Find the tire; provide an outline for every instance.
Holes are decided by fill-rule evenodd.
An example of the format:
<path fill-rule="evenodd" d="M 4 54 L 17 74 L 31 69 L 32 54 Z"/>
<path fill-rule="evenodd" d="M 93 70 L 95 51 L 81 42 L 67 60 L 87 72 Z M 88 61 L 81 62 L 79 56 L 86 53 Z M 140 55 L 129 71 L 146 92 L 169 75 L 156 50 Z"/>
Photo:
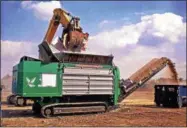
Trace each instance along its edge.
<path fill-rule="evenodd" d="M 177 99 L 177 107 L 180 108 L 182 107 L 182 99 L 183 98 L 179 97 Z"/>
<path fill-rule="evenodd" d="M 18 106 L 25 106 L 26 102 L 27 101 L 23 98 L 18 97 L 16 100 L 18 100 L 16 102 Z"/>
<path fill-rule="evenodd" d="M 17 99 L 18 97 L 19 96 L 15 95 L 11 98 L 12 103 L 16 106 L 20 106 L 17 104 Z"/>
<path fill-rule="evenodd" d="M 52 108 L 46 108 L 44 111 L 44 113 L 47 118 L 52 117 L 53 113 L 53 112 Z"/>
<path fill-rule="evenodd" d="M 11 101 L 11 99 L 13 96 L 14 95 L 9 95 L 7 98 L 7 103 L 9 104 L 13 104 Z"/>
<path fill-rule="evenodd" d="M 15 104 L 14 100 L 16 96 L 16 95 L 13 94 L 7 97 L 7 103 L 11 105 L 14 105 Z"/>

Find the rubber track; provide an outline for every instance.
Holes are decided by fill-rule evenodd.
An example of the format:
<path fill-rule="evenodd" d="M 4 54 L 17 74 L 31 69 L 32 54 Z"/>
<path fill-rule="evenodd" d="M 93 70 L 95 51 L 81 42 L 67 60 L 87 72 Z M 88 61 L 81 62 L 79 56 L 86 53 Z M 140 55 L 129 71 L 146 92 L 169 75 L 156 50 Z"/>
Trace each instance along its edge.
<path fill-rule="evenodd" d="M 97 105 L 95 104 L 100 105 L 102 105 L 106 107 L 106 111 L 108 107 L 106 103 L 104 102 L 80 102 L 78 103 L 58 103 L 46 105 L 41 108 L 41 115 L 46 118 L 49 118 L 45 115 L 44 110 L 48 107 L 52 107 L 64 105 Z"/>

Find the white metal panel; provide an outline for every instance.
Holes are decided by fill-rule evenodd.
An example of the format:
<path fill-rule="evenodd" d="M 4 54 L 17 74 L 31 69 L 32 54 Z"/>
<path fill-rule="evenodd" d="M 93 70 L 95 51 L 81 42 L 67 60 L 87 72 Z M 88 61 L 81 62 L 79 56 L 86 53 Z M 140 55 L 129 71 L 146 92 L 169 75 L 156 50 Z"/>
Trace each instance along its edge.
<path fill-rule="evenodd" d="M 80 81 L 79 79 L 79 81 L 75 80 L 64 80 L 63 83 L 63 85 L 88 85 L 88 81 L 84 80 Z"/>
<path fill-rule="evenodd" d="M 113 92 L 112 91 L 102 90 L 92 90 L 88 93 L 91 94 L 113 94 Z"/>
<path fill-rule="evenodd" d="M 108 86 L 113 85 L 113 81 L 90 81 L 90 85 L 107 85 Z"/>
<path fill-rule="evenodd" d="M 41 87 L 56 87 L 56 74 L 42 74 L 42 80 Z"/>
<path fill-rule="evenodd" d="M 96 76 L 98 77 L 94 76 L 90 76 L 90 80 L 113 80 L 113 77 L 112 76 L 108 76 L 104 77 L 105 76 L 101 77 Z"/>
<path fill-rule="evenodd" d="M 63 80 L 70 80 L 74 79 L 79 80 L 87 80 L 88 78 L 88 76 L 72 76 L 74 75 L 68 76 L 64 75 L 63 78 Z"/>
<path fill-rule="evenodd" d="M 102 94 L 106 95 L 111 94 L 109 95 L 113 94 L 113 75 L 109 69 L 103 69 L 79 68 L 75 67 L 73 68 L 66 68 L 64 69 L 64 73 L 62 77 L 63 81 L 62 86 L 63 84 L 63 95 L 90 95 L 95 94 L 97 95 Z"/>
<path fill-rule="evenodd" d="M 64 71 L 65 75 L 66 73 L 77 74 L 111 74 L 110 70 L 106 69 L 98 69 L 84 68 L 85 69 L 79 68 L 65 68 Z"/>

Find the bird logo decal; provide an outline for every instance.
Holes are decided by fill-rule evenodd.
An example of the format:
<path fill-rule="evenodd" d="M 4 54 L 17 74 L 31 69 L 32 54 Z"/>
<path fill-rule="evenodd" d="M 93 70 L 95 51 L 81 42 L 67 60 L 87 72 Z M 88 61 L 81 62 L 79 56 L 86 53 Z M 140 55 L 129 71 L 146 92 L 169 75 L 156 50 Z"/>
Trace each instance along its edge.
<path fill-rule="evenodd" d="M 26 80 L 29 87 L 35 87 L 35 85 L 33 83 L 35 82 L 36 78 L 35 76 L 33 79 L 30 80 L 27 76 L 26 79 Z"/>

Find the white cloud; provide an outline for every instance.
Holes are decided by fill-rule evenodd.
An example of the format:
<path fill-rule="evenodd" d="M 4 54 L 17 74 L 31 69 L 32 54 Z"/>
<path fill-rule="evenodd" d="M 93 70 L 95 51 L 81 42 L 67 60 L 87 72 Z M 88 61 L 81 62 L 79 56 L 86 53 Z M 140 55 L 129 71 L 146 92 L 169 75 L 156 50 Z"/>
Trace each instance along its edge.
<path fill-rule="evenodd" d="M 2 65 L 1 70 L 1 76 L 3 76 L 7 74 L 7 73 L 11 73 L 12 71 L 12 67 L 19 62 L 20 58 L 23 56 L 30 56 L 36 58 L 38 58 L 38 48 L 37 44 L 29 42 L 19 42 L 7 40 L 1 40 L 1 67 Z"/>
<path fill-rule="evenodd" d="M 165 13 L 163 14 L 156 14 L 144 16 L 141 19 L 142 22 L 147 23 L 150 25 L 146 27 L 149 27 L 147 31 L 149 32 L 147 33 L 152 33 L 153 36 L 157 36 L 160 37 L 160 36 L 165 38 L 172 43 L 177 43 L 181 37 L 182 36 L 186 36 L 186 31 L 185 33 L 186 27 L 186 23 L 183 23 L 183 17 L 176 15 L 172 13 Z"/>
<path fill-rule="evenodd" d="M 164 48 L 164 45 L 162 45 L 159 47 L 155 47 L 141 46 L 137 45 L 134 49 L 131 50 L 129 54 L 123 55 L 115 54 L 116 58 L 114 60 L 117 66 L 119 66 L 121 73 L 122 78 L 127 78 L 143 66 L 154 58 L 168 57 L 169 58 L 174 62 L 176 62 L 177 61 L 173 58 L 173 54 L 175 53 L 169 53 L 168 55 L 168 52 L 160 50 Z M 126 50 L 125 48 L 124 50 Z M 120 57 L 117 57 L 118 56 Z"/>
<path fill-rule="evenodd" d="M 105 28 L 110 28 L 112 26 L 116 26 L 114 25 L 118 22 L 116 21 L 112 20 L 114 21 L 110 20 L 104 20 L 100 22 L 98 26 L 100 26 L 98 27 L 102 29 Z"/>
<path fill-rule="evenodd" d="M 121 79 L 122 78 L 127 78 L 139 69 L 144 65 L 150 61 L 154 58 L 168 57 L 169 58 L 175 63 L 176 63 L 176 67 L 180 77 L 186 78 L 186 68 L 183 64 L 183 66 L 180 66 L 182 62 L 184 65 L 185 61 L 186 60 L 180 61 L 176 58 L 174 58 L 175 50 L 174 45 L 170 43 L 166 43 L 156 47 L 152 47 L 139 45 L 138 44 L 133 46 L 134 47 L 123 47 L 114 49 L 112 53 L 114 57 L 114 64 L 120 68 Z M 101 45 L 97 45 L 90 47 L 89 48 L 87 52 L 91 53 L 108 55 L 111 54 L 111 51 L 100 44 Z M 169 76 L 164 76 L 166 71 L 164 70 L 159 73 L 153 78 L 162 77 L 167 77 Z"/>
<path fill-rule="evenodd" d="M 26 54 L 28 53 L 32 53 L 33 51 L 34 53 L 33 48 L 37 47 L 37 45 L 30 42 L 20 42 L 5 40 L 1 40 L 1 54 L 4 58 L 4 56 L 13 57 L 18 56 L 18 57 L 23 54 L 26 53 Z"/>
<path fill-rule="evenodd" d="M 127 25 L 122 26 L 120 29 L 115 29 L 108 31 L 101 32 L 94 36 L 89 37 L 88 48 L 88 52 L 99 54 L 114 54 L 114 61 L 116 65 L 120 68 L 122 78 L 127 78 L 136 71 L 149 61 L 154 58 L 167 57 L 171 59 L 177 65 L 185 62 L 186 60 L 179 61 L 178 58 L 175 58 L 176 51 L 175 44 L 184 41 L 186 37 L 186 31 L 185 29 L 186 23 L 182 22 L 182 17 L 179 16 L 172 13 L 166 13 L 162 14 L 156 14 L 144 16 L 141 17 L 141 21 L 139 23 Z M 186 73 L 183 71 L 187 71 L 185 66 L 181 67 L 176 66 L 179 73 L 179 76 L 186 77 Z M 151 47 L 147 45 L 141 45 L 146 42 L 143 41 L 150 41 L 152 46 Z M 153 45 L 155 44 L 159 43 L 159 45 Z M 144 40 L 140 39 L 144 38 Z"/>
<path fill-rule="evenodd" d="M 109 21 L 108 20 L 104 20 L 100 22 L 99 25 L 101 27 L 105 24 L 109 23 Z"/>
<path fill-rule="evenodd" d="M 110 31 L 105 31 L 98 34 L 94 36 L 90 37 L 91 42 L 98 43 L 96 44 L 101 44 L 108 48 L 121 47 L 123 47 L 129 44 L 134 44 L 141 43 L 140 40 L 141 39 L 145 37 L 156 38 L 160 39 L 161 40 L 165 40 L 166 42 L 175 43 L 179 42 L 181 38 L 187 37 L 186 36 L 186 23 L 183 23 L 182 18 L 181 16 L 176 15 L 172 13 L 165 13 L 163 14 L 157 14 L 142 16 L 140 22 L 135 24 L 125 25 L 123 26 L 119 29 L 114 29 Z M 104 21 L 100 23 L 107 23 L 110 21 Z"/>
<path fill-rule="evenodd" d="M 88 44 L 88 48 L 87 53 L 104 54 L 109 54 L 113 53 L 114 57 L 114 62 L 120 69 L 122 78 L 127 78 L 141 67 L 152 59 L 156 57 L 167 57 L 176 63 L 177 71 L 179 72 L 179 76 L 186 78 L 186 60 L 182 60 L 180 61 L 173 56 L 180 51 L 175 51 L 175 44 L 181 41 L 181 39 L 185 40 L 186 36 L 186 32 L 185 28 L 186 24 L 182 22 L 182 17 L 179 16 L 172 13 L 166 13 L 162 14 L 157 14 L 142 16 L 140 22 L 135 24 L 125 25 L 118 29 L 113 29 L 113 30 L 101 32 L 94 36 L 90 36 Z M 4 72 L 6 68 L 8 71 L 12 71 L 12 66 L 14 62 L 19 60 L 22 55 L 35 55 L 38 51 L 37 45 L 31 43 L 25 42 L 1 41 L 2 43 L 1 51 L 2 55 L 2 68 Z M 145 38 L 145 40 L 152 38 L 155 44 L 158 39 L 162 39 L 160 44 L 156 46 L 151 47 L 146 45 L 140 45 L 145 42 L 140 42 L 140 38 Z M 27 4 L 23 6 L 28 6 Z M 57 39 L 55 37 L 54 41 Z"/>
<path fill-rule="evenodd" d="M 127 25 L 131 24 L 130 19 L 129 17 L 122 17 L 124 18 L 120 18 L 116 20 L 117 19 L 113 20 L 104 20 L 100 21 L 100 24 L 99 22 L 98 27 L 101 29 L 106 29 L 104 30 L 109 29 L 111 30 L 113 28 L 117 28 L 115 27 L 121 25 L 119 24 Z"/>
<path fill-rule="evenodd" d="M 56 8 L 61 8 L 61 6 L 60 1 L 55 1 L 39 2 L 27 1 L 23 1 L 21 4 L 22 8 L 27 9 L 28 9 L 32 10 L 37 18 L 44 20 L 48 20 L 52 17 L 53 13 L 53 10 Z"/>

